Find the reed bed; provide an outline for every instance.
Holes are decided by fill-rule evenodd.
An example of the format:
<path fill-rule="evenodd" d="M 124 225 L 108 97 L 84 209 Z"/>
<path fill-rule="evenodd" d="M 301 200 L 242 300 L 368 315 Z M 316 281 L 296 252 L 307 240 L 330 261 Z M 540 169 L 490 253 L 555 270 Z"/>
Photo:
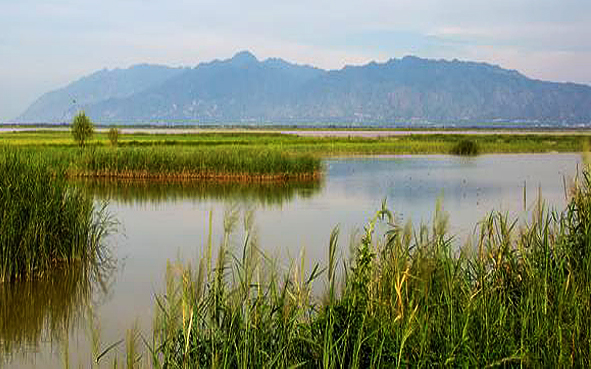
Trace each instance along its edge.
<path fill-rule="evenodd" d="M 398 223 L 394 214 L 384 206 L 367 224 L 361 237 L 352 243 L 349 258 L 340 258 L 337 229 L 332 232 L 328 246 L 328 266 L 305 269 L 305 263 L 283 266 L 267 257 L 257 246 L 250 214 L 244 216 L 244 239 L 237 249 L 229 241 L 239 219 L 234 213 L 226 217 L 222 242 L 214 259 L 211 241 L 204 247 L 203 256 L 195 266 L 170 264 L 166 278 L 166 292 L 158 297 L 149 365 L 159 368 L 227 367 L 365 367 L 452 366 L 481 367 L 511 366 L 546 367 L 589 367 L 591 363 L 591 203 L 590 174 L 585 172 L 580 183 L 574 190 L 568 208 L 562 213 L 548 211 L 539 199 L 529 224 L 520 226 L 505 215 L 493 212 L 476 227 L 471 243 L 460 249 L 454 248 L 447 227 L 447 217 L 438 209 L 431 225 L 416 228 Z M 324 284 L 324 293 L 316 294 L 313 285 Z"/>
<path fill-rule="evenodd" d="M 194 148 L 186 149 L 161 146 L 153 147 L 106 149 L 98 148 L 81 152 L 74 164 L 68 171 L 68 176 L 73 177 L 163 179 L 199 179 L 223 181 L 281 181 L 293 179 L 308 180 L 318 180 L 321 167 L 320 160 L 308 155 L 288 155 L 276 150 L 263 150 L 243 149 L 238 147 L 222 148 Z"/>
<path fill-rule="evenodd" d="M 101 263 L 106 257 L 103 241 L 107 233 L 112 229 L 113 223 L 104 206 L 96 206 L 91 198 L 67 184 L 59 166 L 47 165 L 52 159 L 43 160 L 41 156 L 18 150 L 2 148 L 0 152 L 0 283 L 8 282 L 12 280 L 42 277 L 50 270 L 78 263 L 86 265 L 92 263 Z"/>

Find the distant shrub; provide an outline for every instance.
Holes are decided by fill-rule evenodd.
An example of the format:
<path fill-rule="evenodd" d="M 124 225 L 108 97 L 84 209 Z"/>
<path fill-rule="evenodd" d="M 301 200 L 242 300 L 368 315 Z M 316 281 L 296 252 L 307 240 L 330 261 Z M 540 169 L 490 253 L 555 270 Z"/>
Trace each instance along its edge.
<path fill-rule="evenodd" d="M 470 156 L 474 156 L 480 154 L 480 148 L 478 144 L 474 141 L 466 139 L 463 139 L 453 146 L 451 150 L 451 154 L 455 155 Z"/>
<path fill-rule="evenodd" d="M 111 144 L 111 145 L 116 146 L 118 143 L 118 139 L 120 134 L 120 130 L 117 128 L 113 127 L 109 129 L 108 134 L 108 138 Z"/>
<path fill-rule="evenodd" d="M 71 128 L 72 134 L 74 139 L 80 146 L 84 146 L 85 142 L 91 139 L 94 133 L 94 125 L 90 119 L 86 115 L 82 110 L 74 117 Z"/>

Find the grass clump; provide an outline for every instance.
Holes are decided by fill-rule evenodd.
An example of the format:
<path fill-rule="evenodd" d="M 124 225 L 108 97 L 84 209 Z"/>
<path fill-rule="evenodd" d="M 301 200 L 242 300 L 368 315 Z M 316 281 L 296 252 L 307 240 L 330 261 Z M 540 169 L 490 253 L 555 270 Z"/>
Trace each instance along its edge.
<path fill-rule="evenodd" d="M 98 148 L 84 152 L 76 159 L 74 167 L 70 170 L 69 175 L 75 177 L 138 178 L 158 178 L 238 180 L 269 180 L 317 178 L 321 169 L 320 160 L 308 155 L 288 155 L 276 150 L 258 150 L 235 148 L 192 148 L 184 149 L 162 146 L 152 147 L 123 147 L 116 150 Z"/>
<path fill-rule="evenodd" d="M 173 265 L 168 269 L 166 293 L 159 297 L 151 352 L 154 367 L 341 367 L 460 366 L 475 367 L 516 365 L 560 367 L 564 366 L 587 367 L 591 362 L 591 204 L 590 174 L 585 172 L 582 184 L 575 189 L 569 206 L 564 213 L 549 212 L 539 200 L 529 224 L 519 227 L 505 215 L 493 211 L 475 230 L 471 244 L 461 249 L 455 248 L 447 229 L 447 216 L 438 208 L 431 226 L 422 225 L 415 230 L 410 224 L 399 225 L 394 215 L 384 207 L 368 223 L 362 236 L 353 243 L 350 259 L 342 260 L 338 254 L 338 232 L 334 230 L 328 243 L 328 267 L 315 266 L 307 273 L 304 264 L 281 269 L 258 249 L 250 215 L 245 216 L 244 238 L 237 253 L 229 246 L 231 230 L 237 220 L 235 214 L 226 218 L 223 239 L 216 260 L 212 259 L 211 243 L 207 244 L 196 269 Z M 325 294 L 318 296 L 312 288 L 324 280 Z"/>
<path fill-rule="evenodd" d="M 155 368 L 196 367 L 281 367 L 307 356 L 310 337 L 308 327 L 313 314 L 311 284 L 315 277 L 307 278 L 301 268 L 291 266 L 287 272 L 289 277 L 284 279 L 278 272 L 276 266 L 259 251 L 256 245 L 256 235 L 252 228 L 252 215 L 247 213 L 244 218 L 244 237 L 240 251 L 235 252 L 230 241 L 239 217 L 233 212 L 224 220 L 224 235 L 216 259 L 212 258 L 211 242 L 204 247 L 204 257 L 200 260 L 196 269 L 169 264 L 166 277 L 167 283 L 166 295 L 157 297 L 158 308 L 155 321 L 152 360 Z"/>
<path fill-rule="evenodd" d="M 462 139 L 456 144 L 452 147 L 451 152 L 453 155 L 470 156 L 475 156 L 479 154 L 481 150 L 477 142 L 469 139 Z"/>
<path fill-rule="evenodd" d="M 100 260 L 104 257 L 102 243 L 104 237 L 112 225 L 104 207 L 96 209 L 91 197 L 69 186 L 63 177 L 50 168 L 40 157 L 12 149 L 1 149 L 0 158 L 0 283 L 16 279 L 40 278 L 52 269 L 62 267 L 77 263 L 88 263 Z"/>

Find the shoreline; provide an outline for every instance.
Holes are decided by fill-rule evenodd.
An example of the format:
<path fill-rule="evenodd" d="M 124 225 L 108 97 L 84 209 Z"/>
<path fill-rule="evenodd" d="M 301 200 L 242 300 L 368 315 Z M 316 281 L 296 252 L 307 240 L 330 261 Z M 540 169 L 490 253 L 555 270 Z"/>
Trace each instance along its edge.
<path fill-rule="evenodd" d="M 557 136 L 562 135 L 574 135 L 591 136 L 591 128 L 585 127 L 503 128 L 478 127 L 462 128 L 375 128 L 370 127 L 364 128 L 342 128 L 322 127 L 314 128 L 304 127 L 300 128 L 266 127 L 151 127 L 112 126 L 118 128 L 121 135 L 140 135 L 144 134 L 151 135 L 188 135 L 211 134 L 273 134 L 320 138 L 373 138 L 418 135 L 545 135 Z M 0 134 L 7 133 L 17 133 L 70 132 L 70 126 L 37 126 L 31 127 L 4 125 L 0 124 Z M 111 126 L 96 126 L 96 133 L 107 133 Z"/>
<path fill-rule="evenodd" d="M 293 174 L 287 174 L 283 173 L 275 174 L 259 174 L 237 173 L 153 173 L 142 171 L 116 172 L 82 172 L 66 173 L 67 180 L 81 180 L 85 179 L 135 181 L 176 182 L 187 182 L 196 181 L 225 183 L 226 182 L 249 183 L 274 183 L 294 181 L 316 181 L 322 178 L 323 172 L 319 171 L 311 173 Z"/>

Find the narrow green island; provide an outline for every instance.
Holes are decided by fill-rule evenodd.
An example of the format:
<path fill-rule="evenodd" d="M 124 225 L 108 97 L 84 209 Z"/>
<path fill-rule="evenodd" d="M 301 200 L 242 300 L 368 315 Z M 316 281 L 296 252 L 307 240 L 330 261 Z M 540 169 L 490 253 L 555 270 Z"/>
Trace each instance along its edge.
<path fill-rule="evenodd" d="M 284 134 L 280 129 L 267 130 L 259 129 L 200 129 L 193 133 L 184 133 L 182 128 L 172 129 L 157 128 L 151 129 L 130 129 L 131 133 L 125 133 L 126 128 L 121 128 L 114 142 L 109 139 L 109 129 L 97 130 L 90 140 L 84 143 L 89 147 L 142 147 L 171 147 L 188 149 L 205 148 L 233 148 L 277 150 L 289 155 L 300 154 L 308 154 L 318 157 L 325 157 L 350 155 L 441 154 L 454 154 L 460 142 L 473 142 L 481 154 L 499 153 L 579 152 L 590 146 L 591 132 L 586 130 L 545 131 L 511 130 L 447 130 L 443 131 L 427 130 L 392 130 L 392 135 L 371 135 L 363 136 L 360 132 L 377 133 L 381 130 L 344 130 L 351 135 L 331 135 L 340 130 L 319 130 L 319 135 L 314 135 L 315 130 L 309 129 L 291 130 Z M 24 147 L 73 149 L 79 146 L 68 129 L 60 130 L 39 128 L 33 131 L 0 132 L 1 142 L 6 145 Z"/>
<path fill-rule="evenodd" d="M 256 181 L 317 180 L 322 174 L 321 159 L 338 156 L 430 154 L 473 155 L 495 153 L 583 152 L 589 145 L 591 134 L 587 132 L 548 132 L 541 134 L 535 132 L 463 134 L 459 132 L 414 134 L 410 131 L 403 135 L 367 137 L 353 136 L 346 137 L 314 136 L 269 132 L 228 130 L 194 133 L 147 133 L 143 132 L 123 133 L 118 128 L 95 133 L 81 143 L 74 140 L 70 131 L 44 130 L 0 133 L 0 139 L 4 147 L 24 152 L 69 178 L 99 178 L 179 180 Z"/>

